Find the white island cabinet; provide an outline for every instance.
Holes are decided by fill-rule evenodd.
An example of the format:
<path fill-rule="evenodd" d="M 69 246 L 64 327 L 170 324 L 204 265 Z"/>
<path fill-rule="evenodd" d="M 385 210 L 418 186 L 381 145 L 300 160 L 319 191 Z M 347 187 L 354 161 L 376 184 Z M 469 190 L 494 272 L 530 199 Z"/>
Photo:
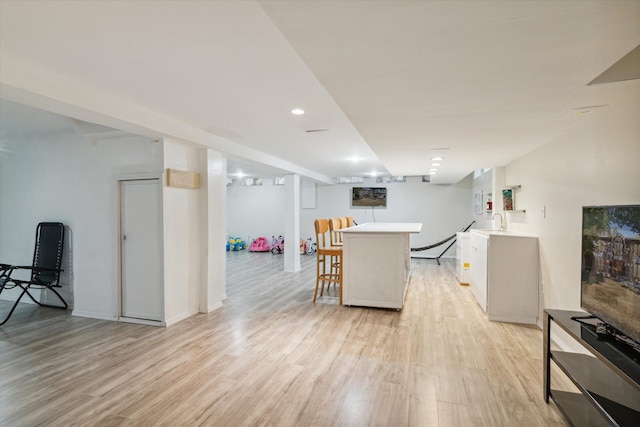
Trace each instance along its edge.
<path fill-rule="evenodd" d="M 409 237 L 411 233 L 420 233 L 422 223 L 369 223 L 342 229 L 343 235 L 343 304 L 347 305 L 402 309 L 406 291 L 410 276 L 411 262 Z"/>
<path fill-rule="evenodd" d="M 509 232 L 503 232 L 487 230 L 471 230 L 469 241 L 470 279 L 470 288 L 482 310 L 487 314 L 489 320 L 518 323 L 533 324 L 537 322 L 538 314 L 539 282 L 538 278 L 539 262 L 537 237 Z"/>

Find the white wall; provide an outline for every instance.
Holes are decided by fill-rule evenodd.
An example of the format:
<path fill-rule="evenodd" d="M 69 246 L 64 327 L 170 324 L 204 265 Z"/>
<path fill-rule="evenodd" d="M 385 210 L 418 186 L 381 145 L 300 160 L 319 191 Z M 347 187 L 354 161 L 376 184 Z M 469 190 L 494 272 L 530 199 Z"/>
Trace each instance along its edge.
<path fill-rule="evenodd" d="M 202 240 L 207 238 L 206 230 L 203 230 L 201 218 L 201 201 L 207 199 L 200 194 L 206 191 L 206 185 L 199 189 L 188 189 L 168 187 L 165 179 L 163 194 L 164 252 L 164 265 L 165 321 L 169 325 L 199 312 L 200 301 L 202 250 Z M 164 167 L 201 173 L 201 179 L 206 179 L 206 170 L 200 170 L 207 161 L 202 161 L 201 156 L 206 156 L 206 152 L 200 148 L 177 140 L 166 138 L 164 142 Z"/>
<path fill-rule="evenodd" d="M 58 133 L 27 137 L 2 137 L 0 156 L 0 258 L 5 264 L 29 264 L 32 258 L 35 228 L 39 221 L 60 221 L 66 225 L 66 240 L 61 293 L 74 309 L 74 315 L 111 319 L 115 319 L 118 313 L 119 265 L 118 179 L 154 176 L 163 176 L 164 167 L 201 172 L 202 180 L 207 180 L 207 149 L 170 139 L 160 143 L 138 138 L 99 140 L 95 142 L 77 134 L 71 120 L 66 119 L 69 125 Z M 200 191 L 165 187 L 163 182 L 164 284 L 165 300 L 164 315 L 167 325 L 199 312 L 203 276 L 210 275 L 213 284 L 205 296 L 212 300 L 203 306 L 208 309 L 219 307 L 224 294 L 224 252 L 211 251 L 219 259 L 211 261 L 212 268 L 202 270 L 202 263 L 207 260 L 207 236 L 202 217 L 207 184 Z M 222 190 L 215 189 L 211 192 L 217 199 L 224 198 L 225 168 L 218 175 Z M 215 242 L 223 248 L 224 237 L 216 230 Z M 2 299 L 15 299 L 18 293 L 4 291 Z M 224 221 L 224 202 L 218 215 Z M 212 205 L 219 208 L 219 201 L 213 200 Z"/>
<path fill-rule="evenodd" d="M 580 309 L 581 209 L 583 205 L 640 204 L 640 96 L 635 100 L 609 108 L 578 126 L 571 131 L 507 166 L 505 173 L 505 182 L 512 184 L 522 184 L 522 189 L 516 192 L 516 208 L 527 210 L 526 214 L 509 214 L 509 230 L 531 232 L 538 234 L 540 245 L 541 275 L 545 291 L 542 299 L 545 307 L 565 309 Z M 542 215 L 542 207 L 546 207 L 546 219 Z"/>
<path fill-rule="evenodd" d="M 317 204 L 315 209 L 300 209 L 300 235 L 302 239 L 314 237 L 313 221 L 317 218 L 326 218 L 346 216 L 352 216 L 357 223 L 374 222 L 423 222 L 421 234 L 411 236 L 411 247 L 426 246 L 448 237 L 468 225 L 474 218 L 471 204 L 472 194 L 472 179 L 470 175 L 456 185 L 436 185 L 422 182 L 421 177 L 408 177 L 406 183 L 393 183 L 377 184 L 374 179 L 367 179 L 359 186 L 383 186 L 388 188 L 388 206 L 384 209 L 372 209 L 351 208 L 351 188 L 355 185 L 317 185 Z M 238 180 L 228 187 L 228 231 L 230 236 L 239 236 L 246 239 L 249 233 L 254 237 L 278 235 L 283 233 L 284 227 L 283 218 L 284 186 L 272 186 L 271 180 L 265 179 L 262 187 L 242 187 Z M 443 246 L 426 251 L 413 253 L 416 256 L 430 256 L 439 254 L 446 246 Z M 447 252 L 446 256 L 455 257 L 455 245 Z"/>
<path fill-rule="evenodd" d="M 142 172 L 158 174 L 162 171 L 162 145 L 141 138 L 129 139 L 113 139 L 94 142 L 77 134 L 70 120 L 67 130 L 52 134 L 27 137 L 3 136 L 0 143 L 0 258 L 4 263 L 31 264 L 36 224 L 43 221 L 61 221 L 67 226 L 62 293 L 74 308 L 74 312 L 96 317 L 112 318 L 117 314 L 118 270 L 118 176 Z M 10 299 L 13 294 L 3 292 L 2 297 Z"/>
<path fill-rule="evenodd" d="M 422 182 L 421 177 L 407 177 L 406 183 L 389 183 L 379 184 L 373 179 L 365 179 L 364 184 L 350 185 L 318 186 L 318 201 L 316 209 L 302 209 L 301 214 L 301 237 L 314 237 L 313 223 L 316 218 L 326 218 L 346 216 L 352 216 L 358 224 L 369 222 L 422 222 L 423 226 L 420 234 L 411 236 L 411 247 L 426 246 L 446 238 L 468 225 L 473 219 L 471 201 L 472 182 L 470 176 L 453 185 L 438 185 Z M 355 186 L 387 187 L 387 209 L 375 209 L 351 208 L 351 189 Z M 413 252 L 414 257 L 431 256 L 439 254 L 447 246 L 441 246 L 427 251 Z M 446 257 L 455 257 L 455 245 L 447 252 Z"/>
<path fill-rule="evenodd" d="M 227 186 L 227 232 L 230 237 L 240 237 L 247 240 L 249 235 L 253 238 L 261 236 L 266 237 L 269 241 L 273 235 L 278 236 L 284 234 L 285 185 L 274 186 L 271 179 L 263 179 L 263 186 L 242 186 L 241 180 L 234 179 L 231 185 Z"/>
<path fill-rule="evenodd" d="M 493 219 L 494 213 L 498 210 L 494 203 L 493 211 L 489 212 L 487 210 L 486 202 L 490 200 L 495 203 L 493 184 L 494 169 L 493 168 L 487 169 L 475 171 L 472 175 L 472 202 L 473 218 L 476 222 L 473 228 L 478 229 L 488 229 L 497 228 Z M 475 210 L 475 197 L 478 192 L 482 195 L 481 212 L 477 213 Z"/>

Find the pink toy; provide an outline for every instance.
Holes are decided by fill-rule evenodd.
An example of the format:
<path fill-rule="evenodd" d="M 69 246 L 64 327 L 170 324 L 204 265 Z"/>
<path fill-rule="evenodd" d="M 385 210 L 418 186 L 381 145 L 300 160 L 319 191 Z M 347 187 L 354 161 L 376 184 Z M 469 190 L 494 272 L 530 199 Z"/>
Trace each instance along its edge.
<path fill-rule="evenodd" d="M 265 237 L 259 237 L 255 239 L 254 239 L 251 244 L 249 248 L 250 253 L 251 252 L 266 252 L 270 251 L 270 247 Z"/>

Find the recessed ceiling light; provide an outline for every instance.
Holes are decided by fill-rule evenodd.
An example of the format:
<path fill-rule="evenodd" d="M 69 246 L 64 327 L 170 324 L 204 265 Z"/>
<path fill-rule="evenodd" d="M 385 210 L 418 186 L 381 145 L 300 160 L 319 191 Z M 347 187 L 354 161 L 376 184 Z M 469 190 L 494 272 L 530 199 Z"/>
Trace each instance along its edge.
<path fill-rule="evenodd" d="M 291 109 L 291 113 L 295 115 L 302 115 L 304 114 L 304 110 L 297 108 L 292 110 Z"/>
<path fill-rule="evenodd" d="M 436 161 L 440 161 L 444 159 L 444 157 L 432 157 L 431 160 Z"/>
<path fill-rule="evenodd" d="M 351 159 L 352 162 L 355 163 L 359 162 L 361 159 L 357 156 L 353 156 Z"/>
<path fill-rule="evenodd" d="M 434 167 L 442 165 L 439 163 L 432 163 L 431 166 Z"/>

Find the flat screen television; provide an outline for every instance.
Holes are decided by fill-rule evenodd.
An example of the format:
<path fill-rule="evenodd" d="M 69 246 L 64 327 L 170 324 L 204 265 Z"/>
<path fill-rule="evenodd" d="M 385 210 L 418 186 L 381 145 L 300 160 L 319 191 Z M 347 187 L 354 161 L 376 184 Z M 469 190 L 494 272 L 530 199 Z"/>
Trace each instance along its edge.
<path fill-rule="evenodd" d="M 582 231 L 581 307 L 635 342 L 640 344 L 640 205 L 623 205 L 619 206 L 583 206 Z"/>
<path fill-rule="evenodd" d="M 352 190 L 351 207 L 361 207 L 370 208 L 381 207 L 386 208 L 387 204 L 387 188 L 381 187 L 353 187 Z"/>

